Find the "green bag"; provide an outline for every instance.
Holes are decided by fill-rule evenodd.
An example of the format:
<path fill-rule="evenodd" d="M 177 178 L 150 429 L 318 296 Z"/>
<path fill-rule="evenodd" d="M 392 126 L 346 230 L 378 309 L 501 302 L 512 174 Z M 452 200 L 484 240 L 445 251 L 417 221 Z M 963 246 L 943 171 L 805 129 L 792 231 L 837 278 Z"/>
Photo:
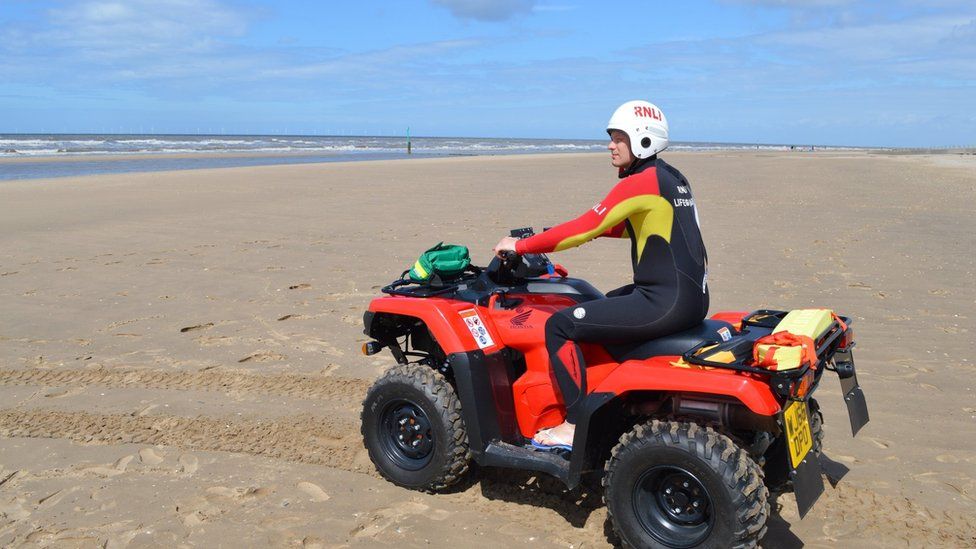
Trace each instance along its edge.
<path fill-rule="evenodd" d="M 409 278 L 415 282 L 429 282 L 433 277 L 444 278 L 450 278 L 461 274 L 470 264 L 469 249 L 464 246 L 450 244 L 446 245 L 442 242 L 423 253 L 409 271 Z"/>

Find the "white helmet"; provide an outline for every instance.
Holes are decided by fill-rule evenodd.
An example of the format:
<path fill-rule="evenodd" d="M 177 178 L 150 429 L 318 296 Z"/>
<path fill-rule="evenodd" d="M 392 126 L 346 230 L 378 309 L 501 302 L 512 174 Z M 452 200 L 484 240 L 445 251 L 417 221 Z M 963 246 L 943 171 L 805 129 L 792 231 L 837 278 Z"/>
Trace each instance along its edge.
<path fill-rule="evenodd" d="M 652 156 L 665 149 L 669 142 L 669 132 L 667 120 L 659 108 L 649 102 L 638 100 L 633 100 L 625 103 L 618 107 L 609 120 L 607 128 L 608 134 L 613 130 L 620 130 L 627 134 L 630 140 L 632 152 L 636 158 L 643 159 Z"/>

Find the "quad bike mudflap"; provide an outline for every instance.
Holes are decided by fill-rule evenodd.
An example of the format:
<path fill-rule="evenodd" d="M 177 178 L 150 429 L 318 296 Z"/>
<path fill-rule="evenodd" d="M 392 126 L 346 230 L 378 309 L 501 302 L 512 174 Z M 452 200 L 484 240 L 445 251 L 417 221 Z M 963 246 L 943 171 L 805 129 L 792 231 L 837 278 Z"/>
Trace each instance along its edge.
<path fill-rule="evenodd" d="M 402 487 L 429 491 L 442 490 L 463 478 L 471 464 L 542 472 L 560 479 L 570 490 L 579 486 L 584 474 L 599 479 L 612 527 L 625 545 L 636 547 L 755 547 L 766 531 L 770 492 L 794 491 L 801 516 L 807 514 L 825 488 L 821 476 L 823 417 L 814 394 L 825 371 L 838 375 L 854 434 L 869 421 L 865 400 L 857 381 L 852 352 L 854 337 L 849 318 L 833 315 L 811 337 L 816 353 L 799 367 L 768 369 L 756 361 L 752 352 L 785 321 L 789 311 L 719 312 L 687 331 L 647 341 L 621 345 L 580 344 L 587 363 L 587 395 L 578 419 L 571 452 L 539 452 L 529 444 L 536 431 L 562 423 L 566 411 L 552 379 L 544 339 L 545 323 L 554 312 L 606 297 L 541 254 L 492 260 L 486 269 L 474 267 L 452 279 L 419 285 L 404 277 L 383 288 L 364 315 L 366 356 L 388 349 L 397 362 L 371 386 L 363 403 L 361 428 L 366 449 L 381 476 Z"/>
<path fill-rule="evenodd" d="M 786 459 L 767 467 L 767 474 L 772 470 L 774 477 L 787 478 L 794 493 L 800 517 L 804 517 L 824 491 L 822 456 L 822 415 L 819 410 L 819 404 L 810 397 L 820 381 L 821 369 L 834 371 L 838 376 L 851 425 L 852 437 L 869 421 L 866 399 L 857 379 L 852 350 L 855 342 L 850 318 L 838 316 L 838 322 L 831 326 L 817 342 L 817 357 L 825 357 L 824 351 L 833 347 L 833 353 L 825 353 L 831 358 L 784 373 L 771 372 L 770 384 L 774 391 L 785 398 L 782 409 L 777 415 L 776 420 L 783 433 Z M 737 360 L 727 361 L 721 364 L 709 358 L 725 353 L 736 357 L 741 356 L 742 342 L 734 340 L 715 345 L 705 342 L 685 353 L 684 357 L 689 363 L 711 367 L 725 367 L 753 373 L 770 373 Z M 783 311 L 758 310 L 741 319 L 741 329 L 752 327 L 774 329 L 787 313 Z"/>

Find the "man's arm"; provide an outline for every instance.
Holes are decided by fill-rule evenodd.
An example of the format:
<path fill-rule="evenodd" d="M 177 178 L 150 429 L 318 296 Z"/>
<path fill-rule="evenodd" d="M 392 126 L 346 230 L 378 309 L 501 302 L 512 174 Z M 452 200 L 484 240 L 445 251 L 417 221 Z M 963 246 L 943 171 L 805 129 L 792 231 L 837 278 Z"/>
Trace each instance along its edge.
<path fill-rule="evenodd" d="M 624 221 L 602 233 L 597 237 L 624 238 L 628 236 L 626 229 L 626 221 Z"/>
<path fill-rule="evenodd" d="M 619 227 L 624 226 L 625 219 L 633 213 L 645 209 L 658 194 L 656 175 L 650 174 L 641 177 L 629 177 L 618 183 L 602 201 L 586 212 L 573 220 L 556 226 L 544 232 L 526 239 L 519 240 L 516 244 L 516 250 L 519 254 L 555 252 L 578 246 L 606 233 L 612 237 Z"/>

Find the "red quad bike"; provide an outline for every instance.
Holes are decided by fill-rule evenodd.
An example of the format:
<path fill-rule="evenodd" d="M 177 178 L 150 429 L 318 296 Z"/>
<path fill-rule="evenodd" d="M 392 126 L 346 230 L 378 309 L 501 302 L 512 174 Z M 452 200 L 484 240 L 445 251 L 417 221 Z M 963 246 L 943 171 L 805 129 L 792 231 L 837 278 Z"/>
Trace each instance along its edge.
<path fill-rule="evenodd" d="M 543 472 L 561 479 L 570 490 L 578 486 L 584 473 L 602 474 L 603 494 L 614 530 L 626 545 L 637 547 L 751 547 L 765 534 L 769 492 L 793 491 L 802 518 L 824 490 L 821 459 L 822 415 L 813 394 L 828 369 L 839 377 L 854 435 L 868 420 L 866 402 L 857 381 L 851 350 L 854 344 L 849 318 L 839 316 L 815 342 L 817 357 L 792 370 L 776 371 L 758 366 L 752 358 L 756 340 L 771 333 L 786 311 L 720 312 L 691 329 L 649 341 L 625 345 L 581 344 L 587 365 L 587 397 L 576 426 L 572 452 L 535 451 L 529 441 L 538 430 L 562 423 L 565 409 L 551 374 L 544 338 L 545 321 L 556 311 L 605 296 L 584 280 L 569 277 L 543 255 L 509 256 L 482 269 L 473 267 L 456 279 L 416 285 L 404 276 L 381 290 L 386 296 L 375 298 L 364 315 L 365 334 L 372 339 L 362 347 L 369 356 L 387 347 L 398 362 L 374 383 L 364 400 L 361 431 L 371 460 L 386 479 L 405 488 L 436 491 L 459 481 L 471 463 Z M 513 231 L 515 236 L 532 234 L 530 228 Z"/>

